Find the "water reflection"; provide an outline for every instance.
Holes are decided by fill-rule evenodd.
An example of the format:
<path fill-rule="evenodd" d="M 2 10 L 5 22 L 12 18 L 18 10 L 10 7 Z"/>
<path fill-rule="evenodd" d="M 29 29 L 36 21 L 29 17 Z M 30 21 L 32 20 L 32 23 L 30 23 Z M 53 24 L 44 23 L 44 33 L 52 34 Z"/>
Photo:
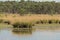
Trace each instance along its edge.
<path fill-rule="evenodd" d="M 26 34 L 24 35 L 32 34 L 32 28 L 18 28 L 20 29 L 13 28 L 12 33 L 17 34 L 23 34 L 21 35 Z"/>
<path fill-rule="evenodd" d="M 4 30 L 6 29 L 2 30 L 1 29 L 0 36 L 0 40 L 60 40 L 60 30 L 48 30 L 50 31 L 45 30 L 41 31 L 43 30 L 36 28 L 34 30 L 32 29 L 24 29 L 26 28 L 22 29 L 24 28 L 18 29 L 13 29 L 15 28 L 11 29 L 8 29 Z"/>

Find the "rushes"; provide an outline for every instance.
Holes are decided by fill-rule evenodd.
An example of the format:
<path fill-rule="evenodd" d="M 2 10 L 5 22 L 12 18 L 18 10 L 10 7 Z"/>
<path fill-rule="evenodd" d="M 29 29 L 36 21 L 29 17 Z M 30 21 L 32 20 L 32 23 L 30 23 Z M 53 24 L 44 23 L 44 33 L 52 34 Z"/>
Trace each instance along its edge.
<path fill-rule="evenodd" d="M 12 24 L 14 28 L 32 28 L 32 27 L 34 24 L 27 22 L 14 22 L 16 23 Z"/>
<path fill-rule="evenodd" d="M 12 23 L 8 20 L 4 20 L 3 23 L 7 24 L 11 24 Z"/>
<path fill-rule="evenodd" d="M 9 25 L 18 26 L 22 26 L 20 27 L 24 26 L 28 27 L 26 26 L 30 27 L 35 25 L 36 24 L 60 24 L 60 14 L 58 15 L 53 15 L 53 16 L 45 14 L 46 15 L 40 14 L 36 14 L 38 15 L 34 14 L 21 16 L 18 14 L 0 14 L 0 16 L 3 16 L 1 17 L 0 18 L 0 23 L 11 24 Z M 16 23 L 16 21 L 17 21 L 17 22 Z"/>
<path fill-rule="evenodd" d="M 52 20 L 42 20 L 36 21 L 36 24 L 60 24 L 60 20 L 56 20 L 50 19 Z"/>

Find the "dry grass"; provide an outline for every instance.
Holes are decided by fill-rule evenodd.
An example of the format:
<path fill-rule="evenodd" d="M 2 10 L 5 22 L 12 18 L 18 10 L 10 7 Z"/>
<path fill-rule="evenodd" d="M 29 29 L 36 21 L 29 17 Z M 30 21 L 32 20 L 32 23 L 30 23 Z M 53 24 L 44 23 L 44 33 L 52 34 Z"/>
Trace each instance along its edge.
<path fill-rule="evenodd" d="M 43 14 L 36 14 L 38 15 L 34 14 L 30 14 L 22 16 L 21 16 L 18 14 L 0 14 L 0 19 L 7 20 L 8 20 L 12 23 L 19 21 L 20 22 L 31 22 L 35 23 L 36 21 L 43 20 L 52 20 L 50 19 L 55 20 L 60 20 L 60 14 L 53 15 Z"/>

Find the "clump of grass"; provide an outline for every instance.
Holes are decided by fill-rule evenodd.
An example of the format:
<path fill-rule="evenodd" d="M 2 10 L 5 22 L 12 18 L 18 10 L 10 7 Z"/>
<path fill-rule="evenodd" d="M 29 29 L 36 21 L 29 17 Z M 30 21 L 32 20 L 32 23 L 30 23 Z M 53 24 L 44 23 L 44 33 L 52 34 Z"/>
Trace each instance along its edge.
<path fill-rule="evenodd" d="M 54 24 L 52 23 L 57 24 L 59 23 L 59 20 L 48 20 L 49 25 L 50 24 Z"/>
<path fill-rule="evenodd" d="M 59 23 L 60 24 L 59 20 L 60 22 L 60 16 L 58 15 L 53 15 L 53 16 L 45 14 L 36 14 L 38 15 L 34 14 L 28 14 L 27 16 L 27 14 L 23 16 L 21 16 L 18 14 L 0 14 L 0 18 L 3 19 L 4 22 L 2 23 L 6 23 L 11 24 L 8 22 L 11 21 L 9 22 L 14 23 L 16 21 L 22 22 L 22 19 L 25 23 L 25 21 L 29 21 L 28 25 L 29 24 L 31 20 L 33 24 L 33 22 L 36 24 L 47 24 L 45 23 L 50 24 L 54 23 L 58 24 Z M 1 20 L 0 20 L 1 23 L 3 21 Z M 5 20 L 9 20 L 9 21 L 5 21 Z M 2 16 L 2 17 L 1 18 L 1 16 Z M 7 17 L 6 18 L 6 16 L 7 16 Z M 57 20 L 56 21 L 56 19 L 57 19 Z"/>
<path fill-rule="evenodd" d="M 36 24 L 58 24 L 59 23 L 60 25 L 60 21 L 59 20 L 55 20 L 51 19 L 52 20 L 42 20 L 38 21 L 40 20 L 36 21 Z"/>
<path fill-rule="evenodd" d="M 34 23 L 39 24 L 40 24 L 40 21 L 39 20 Z"/>
<path fill-rule="evenodd" d="M 32 27 L 34 24 L 26 22 L 16 22 L 13 24 L 13 28 L 32 28 Z"/>
<path fill-rule="evenodd" d="M 41 23 L 46 24 L 49 22 L 46 20 L 42 20 Z"/>
<path fill-rule="evenodd" d="M 38 20 L 37 22 L 36 20 L 36 24 L 41 24 L 45 23 L 45 19 L 44 21 L 42 20 Z"/>
<path fill-rule="evenodd" d="M 11 24 L 12 23 L 8 20 L 4 20 L 3 23 L 7 24 Z"/>
<path fill-rule="evenodd" d="M 58 24 L 59 24 L 59 20 L 56 20 L 55 23 Z"/>

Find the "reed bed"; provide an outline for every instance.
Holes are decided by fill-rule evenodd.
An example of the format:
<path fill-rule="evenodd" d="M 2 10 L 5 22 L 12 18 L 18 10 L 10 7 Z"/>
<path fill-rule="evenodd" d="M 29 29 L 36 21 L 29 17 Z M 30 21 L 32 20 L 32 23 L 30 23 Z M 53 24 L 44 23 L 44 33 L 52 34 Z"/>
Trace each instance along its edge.
<path fill-rule="evenodd" d="M 24 24 L 22 25 L 27 25 L 40 24 L 60 24 L 60 14 L 53 15 L 43 14 L 29 14 L 22 16 L 21 16 L 18 14 L 0 14 L 0 23 L 5 23 L 13 25 L 14 24 L 15 25 L 19 24 L 20 25 Z M 19 23 L 16 23 L 17 22 Z M 26 22 L 27 22 L 27 23 L 26 24 Z"/>

